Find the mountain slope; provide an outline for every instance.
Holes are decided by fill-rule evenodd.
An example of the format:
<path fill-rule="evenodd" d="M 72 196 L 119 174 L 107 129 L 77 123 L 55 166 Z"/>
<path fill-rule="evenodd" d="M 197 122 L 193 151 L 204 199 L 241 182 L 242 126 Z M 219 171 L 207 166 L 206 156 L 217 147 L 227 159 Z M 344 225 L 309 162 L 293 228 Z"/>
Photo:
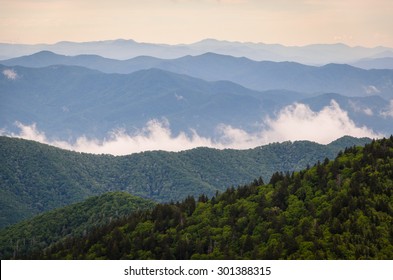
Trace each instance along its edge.
<path fill-rule="evenodd" d="M 149 213 L 127 217 L 90 232 L 87 236 L 70 238 L 22 258 L 57 259 L 263 259 L 393 259 L 393 204 L 392 200 L 393 182 L 393 136 L 388 139 L 377 140 L 363 147 L 348 148 L 331 161 L 325 160 L 308 169 L 292 173 L 274 173 L 267 185 L 257 180 L 252 184 L 235 189 L 231 188 L 209 200 L 203 196 L 196 200 L 190 196 L 181 203 L 158 205 Z"/>
<path fill-rule="evenodd" d="M 0 136 L 0 228 L 28 218 L 43 212 L 84 200 L 89 197 L 111 191 L 121 191 L 162 202 L 177 201 L 189 195 L 197 196 L 203 193 L 212 196 L 217 190 L 221 191 L 233 184 L 244 184 L 260 176 L 266 180 L 276 171 L 299 170 L 326 157 L 333 158 L 340 150 L 348 146 L 364 144 L 371 140 L 346 137 L 329 145 L 322 145 L 307 141 L 287 142 L 280 144 L 276 143 L 248 150 L 219 150 L 204 148 L 199 148 L 178 153 L 157 151 L 121 156 L 83 154 L 63 150 L 31 141 Z"/>
<path fill-rule="evenodd" d="M 18 258 L 18 256 L 28 254 L 57 242 L 66 237 L 71 237 L 84 236 L 93 229 L 109 223 L 113 221 L 140 211 L 151 209 L 154 207 L 154 202 L 133 196 L 126 193 L 113 192 L 104 194 L 100 196 L 90 198 L 82 202 L 44 213 L 33 218 L 3 230 L 0 230 L 0 258 L 2 259 L 11 257 Z"/>
<path fill-rule="evenodd" d="M 359 68 L 368 69 L 393 69 L 393 57 L 380 57 L 378 58 L 374 58 L 364 59 L 350 64 L 352 65 Z M 390 54 L 393 55 L 393 53 Z"/>

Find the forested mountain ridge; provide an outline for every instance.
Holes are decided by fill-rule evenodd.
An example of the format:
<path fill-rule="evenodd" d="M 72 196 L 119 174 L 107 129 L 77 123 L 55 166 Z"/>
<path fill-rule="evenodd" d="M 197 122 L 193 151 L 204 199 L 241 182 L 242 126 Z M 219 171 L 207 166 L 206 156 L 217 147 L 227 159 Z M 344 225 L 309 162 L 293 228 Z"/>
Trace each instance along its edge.
<path fill-rule="evenodd" d="M 178 153 L 158 151 L 121 156 L 83 154 L 64 150 L 35 142 L 14 138 L 0 137 L 0 228 L 31 217 L 40 213 L 81 201 L 89 197 L 112 191 L 122 191 L 160 202 L 178 201 L 190 195 L 198 196 L 203 193 L 211 197 L 217 190 L 224 191 L 228 186 L 244 184 L 260 176 L 266 181 L 275 171 L 286 171 L 299 170 L 327 157 L 334 158 L 340 150 L 352 145 L 363 145 L 371 140 L 366 138 L 358 139 L 350 137 L 344 137 L 327 145 L 304 141 L 277 143 L 247 150 L 218 150 L 206 148 L 199 148 Z"/>
<path fill-rule="evenodd" d="M 0 231 L 0 259 L 9 258 L 17 258 L 21 255 L 31 254 L 31 253 L 61 240 L 65 237 L 77 237 L 84 236 L 93 228 L 98 228 L 122 217 L 128 216 L 134 213 L 145 210 L 152 209 L 155 204 L 154 202 L 130 195 L 131 194 L 116 192 L 110 192 L 102 195 L 89 198 L 82 202 L 70 205 L 41 214 L 29 220 L 24 221 Z"/>
<path fill-rule="evenodd" d="M 82 238 L 72 237 L 22 258 L 59 259 L 252 259 L 393 259 L 393 203 L 392 199 L 393 183 L 393 135 L 388 139 L 374 140 L 363 147 L 351 147 L 340 153 L 334 160 L 319 162 L 312 167 L 296 172 L 275 172 L 266 186 L 261 180 L 255 180 L 252 184 L 230 189 L 209 199 L 203 195 L 196 200 L 190 196 L 181 203 L 159 204 L 151 211 L 140 212 L 95 229 Z"/>

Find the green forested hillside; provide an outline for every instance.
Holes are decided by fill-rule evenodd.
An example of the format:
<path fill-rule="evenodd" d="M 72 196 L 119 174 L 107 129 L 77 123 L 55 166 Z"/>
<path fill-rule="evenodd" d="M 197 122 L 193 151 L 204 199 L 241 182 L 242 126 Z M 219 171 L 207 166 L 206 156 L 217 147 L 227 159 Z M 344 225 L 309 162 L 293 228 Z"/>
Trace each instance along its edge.
<path fill-rule="evenodd" d="M 232 185 L 245 184 L 260 176 L 266 181 L 276 171 L 285 171 L 298 170 L 325 158 L 334 158 L 340 149 L 354 145 L 362 145 L 371 140 L 366 138 L 360 139 L 344 137 L 327 146 L 305 141 L 278 143 L 247 150 L 219 150 L 204 148 L 199 148 L 178 153 L 157 151 L 117 157 L 108 155 L 93 155 L 67 151 L 30 141 L 14 138 L 0 137 L 0 228 L 4 227 L 46 211 L 81 201 L 91 196 L 102 194 L 109 191 L 122 191 L 160 202 L 178 201 L 190 195 L 198 196 L 203 193 L 211 197 L 218 190 L 222 191 Z"/>
<path fill-rule="evenodd" d="M 151 201 L 136 197 L 126 193 L 114 192 L 104 194 L 100 196 L 90 198 L 85 201 L 47 212 L 37 216 L 29 220 L 21 222 L 6 229 L 0 230 L 0 258 L 18 258 L 46 247 L 55 242 L 57 242 L 65 237 L 79 237 L 86 236 L 92 228 L 98 228 L 120 218 L 124 217 L 136 212 L 154 208 L 155 203 Z"/>
<path fill-rule="evenodd" d="M 393 136 L 388 139 L 373 141 L 365 146 L 348 148 L 335 159 L 319 162 L 312 167 L 298 172 L 274 173 L 267 185 L 257 179 L 253 184 L 230 189 L 210 199 L 205 196 L 201 196 L 196 200 L 190 196 L 181 203 L 159 204 L 151 211 L 129 216 L 90 232 L 84 237 L 70 238 L 37 253 L 36 258 L 63 259 L 73 258 L 81 259 L 250 259 L 393 259 Z"/>

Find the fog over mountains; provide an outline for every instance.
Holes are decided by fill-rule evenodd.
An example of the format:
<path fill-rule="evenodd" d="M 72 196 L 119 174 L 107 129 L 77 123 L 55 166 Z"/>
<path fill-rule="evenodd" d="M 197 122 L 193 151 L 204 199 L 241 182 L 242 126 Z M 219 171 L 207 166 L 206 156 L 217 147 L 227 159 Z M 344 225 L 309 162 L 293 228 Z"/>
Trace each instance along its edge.
<path fill-rule="evenodd" d="M 372 63 L 388 66 L 390 59 L 384 57 L 393 54 L 389 48 L 353 48 L 343 45 L 317 45 L 302 47 L 285 47 L 278 45 L 235 43 L 212 40 L 207 40 L 191 45 L 165 45 L 141 44 L 133 41 L 118 40 L 110 41 L 79 43 L 64 42 L 53 45 L 0 45 L 2 58 L 20 53 L 26 55 L 0 61 L 0 124 L 1 134 L 26 138 L 74 150 L 98 153 L 124 154 L 141 151 L 161 149 L 175 151 L 204 146 L 219 148 L 250 148 L 272 142 L 291 140 L 310 140 L 326 144 L 344 135 L 359 137 L 378 137 L 391 134 L 393 130 L 393 69 L 368 69 Z M 330 64 L 317 66 L 285 61 L 280 62 L 255 60 L 258 54 L 260 59 L 268 52 L 277 56 L 269 60 L 283 60 L 304 54 L 302 61 L 313 60 L 315 65 L 325 61 Z M 336 64 L 330 62 L 342 62 L 345 53 L 348 61 L 363 60 L 363 69 L 345 64 Z M 202 53 L 206 50 L 218 52 Z"/>

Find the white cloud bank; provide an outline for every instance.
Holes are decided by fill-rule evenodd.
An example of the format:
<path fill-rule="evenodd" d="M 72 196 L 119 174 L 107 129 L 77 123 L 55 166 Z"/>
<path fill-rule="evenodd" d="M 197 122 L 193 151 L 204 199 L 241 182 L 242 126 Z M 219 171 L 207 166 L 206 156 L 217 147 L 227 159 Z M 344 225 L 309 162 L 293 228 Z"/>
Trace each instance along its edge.
<path fill-rule="evenodd" d="M 270 119 L 266 122 L 270 128 L 265 134 L 268 139 L 287 140 L 308 140 L 317 142 L 323 144 L 327 144 L 338 138 L 347 135 L 358 137 L 364 137 L 377 138 L 383 136 L 375 133 L 370 129 L 366 127 L 357 127 L 353 121 L 349 117 L 346 111 L 344 111 L 339 107 L 338 103 L 332 100 L 329 106 L 325 107 L 319 112 L 314 112 L 307 106 L 303 104 L 296 104 L 286 107 L 281 111 L 276 119 Z"/>
<path fill-rule="evenodd" d="M 215 146 L 211 140 L 200 136 L 194 131 L 190 137 L 185 133 L 181 133 L 176 136 L 173 136 L 169 127 L 169 123 L 165 121 L 152 120 L 147 123 L 145 127 L 137 133 L 132 134 L 128 134 L 124 131 L 119 130 L 111 132 L 108 138 L 103 140 L 91 139 L 83 136 L 77 139 L 75 143 L 71 143 L 57 140 L 53 141 L 48 139 L 45 134 L 41 132 L 36 128 L 36 124 L 31 125 L 27 125 L 17 122 L 16 124 L 20 131 L 18 134 L 12 134 L 9 136 L 37 141 L 43 143 L 52 145 L 60 148 L 82 152 L 99 154 L 106 153 L 104 154 L 122 155 L 152 150 L 180 151 L 202 146 L 212 147 Z"/>
<path fill-rule="evenodd" d="M 183 132 L 177 135 L 172 134 L 168 122 L 153 120 L 149 121 L 144 128 L 137 133 L 129 134 L 124 131 L 112 132 L 108 138 L 103 140 L 91 139 L 81 137 L 74 143 L 69 143 L 65 141 L 56 141 L 48 140 L 44 133 L 40 132 L 35 125 L 16 124 L 21 131 L 17 134 L 11 134 L 10 136 L 33 140 L 70 150 L 89 153 L 122 155 L 152 150 L 180 151 L 202 146 L 222 149 L 226 148 L 243 149 L 251 148 L 273 142 L 304 140 L 314 141 L 323 144 L 327 144 L 344 135 L 350 135 L 356 137 L 365 137 L 378 138 L 382 136 L 365 127 L 357 127 L 354 123 L 334 100 L 330 105 L 317 112 L 312 111 L 307 105 L 295 103 L 282 109 L 275 118 L 267 118 L 260 130 L 254 133 L 249 133 L 241 129 L 225 125 L 218 126 L 219 137 L 215 139 L 199 136 L 195 130 L 190 136 Z"/>

